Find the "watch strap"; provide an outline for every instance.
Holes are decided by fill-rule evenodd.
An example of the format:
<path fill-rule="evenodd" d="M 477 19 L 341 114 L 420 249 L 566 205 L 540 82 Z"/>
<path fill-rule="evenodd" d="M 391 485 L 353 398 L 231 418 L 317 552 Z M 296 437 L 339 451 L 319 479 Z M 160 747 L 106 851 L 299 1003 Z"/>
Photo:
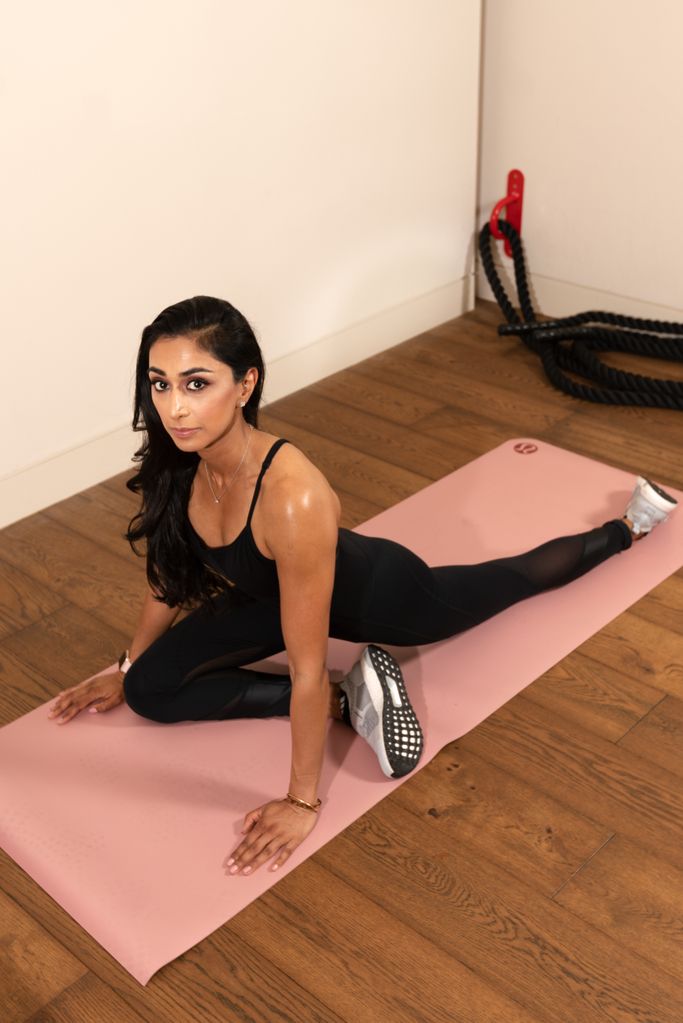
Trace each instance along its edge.
<path fill-rule="evenodd" d="M 129 650 L 124 650 L 119 657 L 118 662 L 118 667 L 120 672 L 125 675 L 131 666 L 131 662 L 129 656 Z"/>

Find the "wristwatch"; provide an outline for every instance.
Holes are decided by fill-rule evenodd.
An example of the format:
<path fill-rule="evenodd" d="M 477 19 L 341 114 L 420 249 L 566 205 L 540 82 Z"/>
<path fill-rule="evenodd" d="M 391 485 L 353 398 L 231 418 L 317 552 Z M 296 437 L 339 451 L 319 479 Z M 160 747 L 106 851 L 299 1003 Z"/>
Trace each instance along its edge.
<path fill-rule="evenodd" d="M 118 662 L 118 668 L 122 675 L 125 675 L 131 666 L 131 662 L 129 656 L 129 650 L 124 650 L 119 657 Z"/>

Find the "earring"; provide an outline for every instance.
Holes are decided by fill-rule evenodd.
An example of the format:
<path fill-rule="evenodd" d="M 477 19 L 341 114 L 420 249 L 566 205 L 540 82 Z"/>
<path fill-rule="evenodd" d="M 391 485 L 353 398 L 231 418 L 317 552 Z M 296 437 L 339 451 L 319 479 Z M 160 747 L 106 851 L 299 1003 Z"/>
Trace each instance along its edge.
<path fill-rule="evenodd" d="M 242 408 L 245 406 L 245 402 L 243 401 L 242 400 L 239 404 L 239 407 Z"/>

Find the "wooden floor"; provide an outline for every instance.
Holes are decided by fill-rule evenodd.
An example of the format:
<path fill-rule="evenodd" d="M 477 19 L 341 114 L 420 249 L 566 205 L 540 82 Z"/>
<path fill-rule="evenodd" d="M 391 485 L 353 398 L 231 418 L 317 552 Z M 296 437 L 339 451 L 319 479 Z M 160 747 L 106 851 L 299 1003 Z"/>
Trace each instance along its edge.
<path fill-rule="evenodd" d="M 462 739 L 449 745 L 426 767 L 230 922 L 158 973 L 144 989 L 4 854 L 0 859 L 0 1023 L 100 1023 L 230 1021 L 266 1023 L 440 1021 L 471 1023 L 626 1023 L 679 1023 L 683 1017 L 683 643 L 683 576 L 678 572 Z M 271 405 L 263 413 L 261 426 L 298 444 L 323 470 L 343 500 L 345 526 L 353 527 L 512 436 L 538 437 L 629 470 L 644 470 L 663 483 L 683 488 L 683 414 L 666 411 L 601 407 L 566 398 L 547 384 L 535 357 L 515 341 L 496 337 L 497 309 L 485 306 Z M 0 710 L 2 724 L 15 719 L 111 661 L 131 636 L 143 583 L 142 569 L 119 536 L 134 508 L 123 475 L 8 527 L 0 536 Z"/>

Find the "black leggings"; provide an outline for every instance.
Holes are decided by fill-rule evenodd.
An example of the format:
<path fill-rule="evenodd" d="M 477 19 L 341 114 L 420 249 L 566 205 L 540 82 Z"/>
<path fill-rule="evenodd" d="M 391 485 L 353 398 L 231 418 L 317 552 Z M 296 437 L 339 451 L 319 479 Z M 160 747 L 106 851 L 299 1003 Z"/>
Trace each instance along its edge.
<path fill-rule="evenodd" d="M 370 597 L 358 601 L 363 617 L 353 618 L 331 615 L 329 637 L 358 642 L 409 646 L 435 642 L 455 635 L 487 619 L 519 601 L 574 580 L 631 544 L 631 535 L 624 521 L 614 520 L 590 531 L 552 540 L 524 554 L 465 566 L 430 567 L 411 551 L 396 542 L 380 538 L 367 538 L 374 563 Z M 153 643 L 135 661 L 125 677 L 125 699 L 137 714 L 161 722 L 289 715 L 290 677 L 242 667 L 284 651 L 278 603 L 254 602 L 216 614 L 202 608 L 193 611 Z"/>

